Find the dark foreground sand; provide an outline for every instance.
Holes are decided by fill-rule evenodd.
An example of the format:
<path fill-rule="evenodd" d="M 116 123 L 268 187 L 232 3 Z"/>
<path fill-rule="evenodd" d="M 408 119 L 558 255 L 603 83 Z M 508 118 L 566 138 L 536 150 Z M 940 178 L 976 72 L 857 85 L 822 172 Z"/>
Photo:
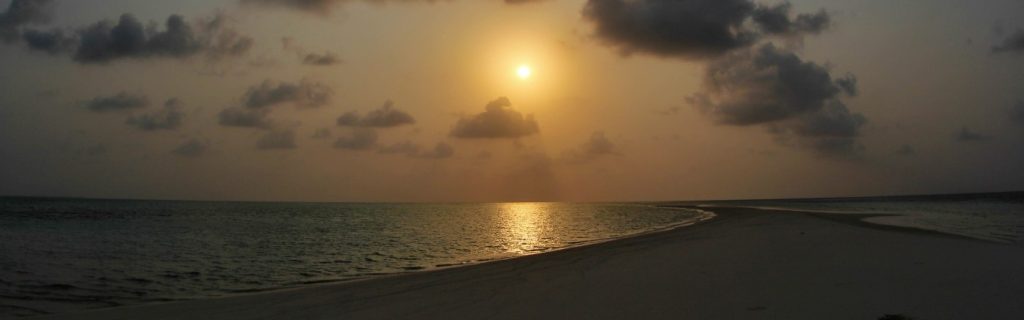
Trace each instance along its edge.
<path fill-rule="evenodd" d="M 695 226 L 551 253 L 465 267 L 219 299 L 111 309 L 54 317 L 58 319 L 875 319 L 884 314 L 903 313 L 919 319 L 1024 319 L 1024 248 L 937 234 L 866 225 L 849 218 L 798 213 L 718 208 L 719 218 Z"/>

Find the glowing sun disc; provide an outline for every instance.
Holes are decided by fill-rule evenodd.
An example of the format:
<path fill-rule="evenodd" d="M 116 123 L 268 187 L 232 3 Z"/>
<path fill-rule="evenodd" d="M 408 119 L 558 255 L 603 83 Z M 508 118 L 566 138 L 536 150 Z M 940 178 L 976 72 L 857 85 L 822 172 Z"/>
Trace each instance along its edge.
<path fill-rule="evenodd" d="M 517 68 L 516 72 L 517 76 L 521 79 L 526 79 L 531 77 L 532 73 L 532 69 L 527 65 L 521 65 Z"/>

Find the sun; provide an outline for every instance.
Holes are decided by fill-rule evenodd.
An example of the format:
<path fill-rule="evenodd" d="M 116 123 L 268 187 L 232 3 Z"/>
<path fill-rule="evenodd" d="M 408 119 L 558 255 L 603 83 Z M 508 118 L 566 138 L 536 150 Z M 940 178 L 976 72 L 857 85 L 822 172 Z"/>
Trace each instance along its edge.
<path fill-rule="evenodd" d="M 525 64 L 523 64 L 518 67 L 516 71 L 516 75 L 521 79 L 525 80 L 531 77 L 533 72 L 530 66 Z"/>

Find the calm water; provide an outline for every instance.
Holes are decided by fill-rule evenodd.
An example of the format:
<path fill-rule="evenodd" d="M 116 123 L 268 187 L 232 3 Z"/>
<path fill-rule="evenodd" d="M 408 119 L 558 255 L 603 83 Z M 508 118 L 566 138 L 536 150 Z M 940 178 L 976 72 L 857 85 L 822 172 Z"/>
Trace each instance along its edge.
<path fill-rule="evenodd" d="M 716 203 L 716 205 L 737 205 L 741 206 L 847 214 L 884 214 L 889 216 L 867 218 L 865 221 L 882 224 L 920 228 L 987 240 L 1024 245 L 1024 192 L 1007 193 L 889 197 L 830 199 L 784 200 L 728 201 Z"/>
<path fill-rule="evenodd" d="M 210 297 L 384 274 L 444 267 L 541 252 L 611 238 L 682 225 L 710 217 L 695 210 L 659 208 L 640 204 L 506 203 L 502 204 L 383 204 L 261 203 L 77 200 L 0 198 L 0 318 L 72 311 L 93 308 Z"/>

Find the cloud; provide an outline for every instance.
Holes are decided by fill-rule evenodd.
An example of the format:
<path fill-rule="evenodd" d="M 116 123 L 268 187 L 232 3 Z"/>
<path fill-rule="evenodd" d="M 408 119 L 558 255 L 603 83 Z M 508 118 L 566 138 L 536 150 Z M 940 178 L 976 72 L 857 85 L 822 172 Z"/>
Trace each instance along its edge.
<path fill-rule="evenodd" d="M 793 53 L 781 50 L 768 43 L 756 48 L 737 51 L 712 62 L 707 68 L 703 83 L 703 90 L 686 99 L 720 124 L 739 126 L 764 125 L 783 142 L 789 142 L 790 138 L 796 138 L 797 145 L 816 150 L 825 155 L 851 155 L 863 148 L 855 141 L 867 120 L 863 115 L 852 113 L 840 99 L 844 94 L 850 96 L 857 93 L 855 76 L 847 75 L 839 79 L 834 79 L 826 68 L 812 62 L 805 62 Z"/>
<path fill-rule="evenodd" d="M 352 2 L 356 2 L 358 0 L 240 0 L 241 4 L 269 7 L 285 8 L 302 11 L 309 13 L 324 15 L 330 12 L 335 5 Z M 363 2 L 379 4 L 394 3 L 427 3 L 442 2 L 446 0 L 362 0 Z M 520 4 L 541 2 L 547 0 L 502 0 L 507 4 Z"/>
<path fill-rule="evenodd" d="M 624 54 L 642 53 L 665 57 L 676 57 L 696 59 L 717 57 L 733 50 L 750 46 L 767 34 L 797 36 L 807 33 L 817 33 L 827 28 L 830 22 L 830 16 L 823 11 L 813 14 L 802 14 L 790 19 L 790 5 L 786 3 L 772 7 L 759 7 L 749 0 L 588 0 L 583 10 L 583 17 L 594 25 L 594 36 L 603 43 L 616 48 Z"/>
<path fill-rule="evenodd" d="M 8 6 L 6 11 L 0 13 L 0 41 L 11 43 L 18 41 L 20 37 L 19 32 L 20 28 L 25 25 L 49 23 L 52 0 L 12 0 Z"/>
<path fill-rule="evenodd" d="M 703 92 L 691 97 L 689 101 L 721 123 L 732 125 L 752 125 L 772 122 L 819 110 L 828 102 L 837 98 L 841 92 L 840 86 L 834 81 L 826 68 L 811 62 L 805 62 L 792 53 L 777 49 L 770 42 L 756 49 L 737 52 L 714 62 L 708 66 L 703 83 Z"/>
<path fill-rule="evenodd" d="M 566 152 L 564 158 L 567 163 L 578 164 L 589 162 L 605 156 L 620 155 L 615 145 L 608 139 L 603 131 L 597 131 L 592 133 L 589 139 L 576 148 Z"/>
<path fill-rule="evenodd" d="M 258 128 L 267 129 L 271 127 L 271 122 L 268 118 L 269 113 L 269 109 L 248 109 L 237 107 L 233 107 L 222 110 L 218 115 L 218 121 L 220 125 L 232 127 Z"/>
<path fill-rule="evenodd" d="M 1019 30 L 1014 33 L 1005 39 L 1004 39 L 1002 43 L 993 46 L 991 49 L 993 53 L 1018 53 L 1016 54 L 1024 53 L 1024 30 Z"/>
<path fill-rule="evenodd" d="M 459 138 L 517 138 L 532 135 L 539 132 L 539 126 L 532 115 L 524 116 L 519 112 L 512 109 L 509 99 L 505 97 L 501 97 L 485 105 L 485 112 L 469 117 L 463 117 L 458 120 L 451 131 L 450 135 Z"/>
<path fill-rule="evenodd" d="M 97 97 L 85 103 L 85 106 L 92 111 L 97 112 L 119 111 L 142 108 L 149 105 L 149 101 L 147 97 L 142 95 L 131 94 L 123 91 L 112 96 L 105 96 Z"/>
<path fill-rule="evenodd" d="M 172 154 L 185 157 L 197 157 L 202 155 L 206 153 L 209 148 L 207 144 L 195 138 L 192 138 L 171 150 Z"/>
<path fill-rule="evenodd" d="M 182 109 L 180 100 L 176 98 L 171 98 L 165 102 L 163 108 L 154 112 L 129 117 L 125 123 L 144 131 L 169 130 L 174 130 L 180 127 L 183 122 L 185 115 Z"/>
<path fill-rule="evenodd" d="M 974 131 L 966 127 L 962 127 L 959 131 L 955 132 L 953 136 L 955 140 L 966 143 L 987 141 L 992 139 L 992 137 Z"/>
<path fill-rule="evenodd" d="M 292 149 L 296 148 L 295 138 L 295 134 L 293 130 L 276 130 L 265 133 L 257 142 L 257 148 L 262 150 L 287 149 Z"/>
<path fill-rule="evenodd" d="M 393 127 L 410 124 L 414 124 L 415 120 L 412 116 L 405 112 L 394 108 L 393 102 L 389 100 L 382 105 L 379 109 L 373 110 L 362 116 L 356 112 L 348 112 L 339 117 L 336 122 L 338 126 L 363 127 L 385 128 L 389 127 Z"/>
<path fill-rule="evenodd" d="M 22 33 L 22 38 L 29 49 L 44 52 L 53 55 L 62 54 L 73 51 L 77 43 L 75 39 L 66 36 L 62 30 L 58 29 L 53 29 L 49 31 L 27 30 Z"/>
<path fill-rule="evenodd" d="M 364 128 L 358 128 L 353 131 L 351 135 L 338 138 L 334 143 L 334 147 L 339 149 L 354 150 L 370 150 L 376 147 L 376 143 L 378 138 L 377 134 L 374 129 Z"/>
<path fill-rule="evenodd" d="M 445 142 L 439 142 L 433 149 L 422 151 L 421 150 L 420 146 L 410 141 L 403 141 L 391 145 L 378 148 L 378 153 L 383 154 L 401 154 L 412 158 L 429 159 L 443 159 L 452 157 L 455 153 L 455 148 Z"/>
<path fill-rule="evenodd" d="M 196 27 L 185 22 L 181 15 L 172 15 L 167 18 L 164 30 L 160 31 L 153 27 L 148 28 L 131 14 L 123 14 L 116 24 L 111 21 L 101 21 L 78 31 L 79 44 L 73 55 L 75 61 L 85 64 L 100 64 L 124 58 L 134 58 L 138 59 L 155 57 L 186 58 L 205 52 L 215 57 L 244 55 L 253 43 L 251 38 L 240 36 L 230 31 L 223 32 L 223 16 L 218 16 L 202 24 L 199 33 L 195 32 Z"/>
<path fill-rule="evenodd" d="M 303 80 L 297 83 L 290 83 L 286 82 L 278 83 L 268 80 L 266 80 L 259 85 L 250 87 L 243 97 L 244 106 L 251 109 L 259 109 L 282 104 L 289 103 L 302 107 L 319 107 L 328 104 L 333 94 L 333 90 L 328 86 L 324 84 L 307 80 Z"/>
<path fill-rule="evenodd" d="M 325 52 L 323 55 L 314 53 L 305 54 L 302 58 L 302 63 L 306 65 L 321 66 L 328 66 L 338 64 L 343 61 L 332 52 Z"/>
<path fill-rule="evenodd" d="M 784 2 L 773 6 L 758 6 L 751 14 L 751 20 L 764 32 L 770 34 L 792 35 L 795 34 L 817 34 L 823 31 L 829 27 L 831 23 L 831 18 L 824 9 L 812 14 L 798 14 L 794 18 L 790 18 L 790 12 L 793 6 L 788 2 Z"/>
<path fill-rule="evenodd" d="M 227 27 L 227 18 L 223 13 L 199 19 L 193 23 L 187 23 L 182 15 L 172 15 L 167 18 L 161 31 L 154 21 L 146 25 L 130 14 L 123 14 L 117 21 L 103 20 L 69 33 L 57 28 L 46 31 L 26 29 L 19 35 L 29 49 L 55 55 L 69 53 L 74 61 L 83 64 L 106 64 L 117 60 L 130 59 L 169 58 L 184 59 L 203 54 L 210 60 L 214 60 L 245 55 L 254 43 L 252 38 L 242 35 Z"/>

